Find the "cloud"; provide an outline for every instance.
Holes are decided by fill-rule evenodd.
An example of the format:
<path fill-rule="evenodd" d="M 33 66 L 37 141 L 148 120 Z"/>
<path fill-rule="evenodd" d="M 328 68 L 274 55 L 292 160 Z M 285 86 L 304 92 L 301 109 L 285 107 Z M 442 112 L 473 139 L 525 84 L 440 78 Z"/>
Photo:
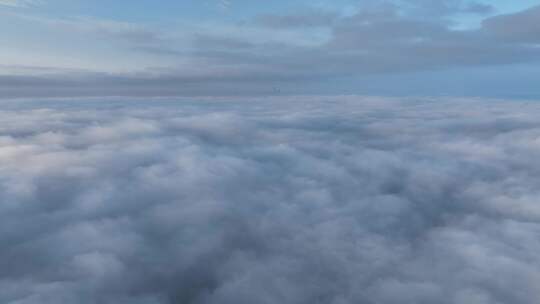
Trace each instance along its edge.
<path fill-rule="evenodd" d="M 536 160 L 540 147 L 539 107 L 536 103 L 484 100 L 400 100 L 352 97 L 309 97 L 231 100 L 136 101 L 92 100 L 2 102 L 0 132 L 0 270 L 0 302 L 21 304 L 62 303 L 137 303 L 144 304 L 211 303 L 502 303 L 531 304 L 538 300 L 540 210 L 537 205 L 540 170 Z"/>
<path fill-rule="evenodd" d="M 40 1 L 38 0 L 0 0 L 0 6 L 20 7 L 28 7 L 36 5 L 40 3 Z"/>
<path fill-rule="evenodd" d="M 513 15 L 502 14 L 492 17 L 487 17 L 479 28 L 455 29 L 455 24 L 449 16 L 471 12 L 488 12 L 489 8 L 477 2 L 461 1 L 405 1 L 405 3 L 383 4 L 378 2 L 362 7 L 354 14 L 341 15 L 330 12 L 316 11 L 287 15 L 262 15 L 253 20 L 254 24 L 286 33 L 304 29 L 304 35 L 311 34 L 324 38 L 311 45 L 295 45 L 287 42 L 277 43 L 268 40 L 252 39 L 248 36 L 240 37 L 230 33 L 218 34 L 220 45 L 227 45 L 228 41 L 231 48 L 221 48 L 222 52 L 215 52 L 215 47 L 196 45 L 192 59 L 209 60 L 214 63 L 233 66 L 238 63 L 237 58 L 246 58 L 246 63 L 255 62 L 254 68 L 260 67 L 263 74 L 266 66 L 293 74 L 305 74 L 307 79 L 319 77 L 324 80 L 341 76 L 360 76 L 387 73 L 413 72 L 468 67 L 495 66 L 538 62 L 540 58 L 538 48 L 533 44 L 535 27 L 531 23 L 535 18 L 536 7 Z M 523 38 L 510 39 L 519 30 Z M 249 45 L 249 48 L 239 49 L 238 45 Z"/>
<path fill-rule="evenodd" d="M 487 32 L 510 42 L 517 42 L 535 44 L 540 43 L 540 26 L 537 21 L 540 19 L 540 6 L 536 6 L 517 13 L 497 16 L 484 20 L 483 27 Z"/>
<path fill-rule="evenodd" d="M 452 15 L 461 14 L 473 14 L 484 15 L 492 13 L 496 11 L 495 7 L 491 5 L 476 1 L 452 0 L 433 1 L 423 0 L 407 0 L 403 1 L 394 1 L 395 5 L 400 6 L 400 5 L 410 12 L 426 18 L 439 17 L 443 16 L 447 17 Z"/>
<path fill-rule="evenodd" d="M 232 1 L 228 0 L 218 0 L 218 4 L 217 4 L 219 8 L 225 10 L 229 10 L 232 6 Z"/>
<path fill-rule="evenodd" d="M 271 28 L 293 28 L 316 27 L 326 27 L 331 26 L 334 21 L 340 16 L 336 14 L 331 12 L 314 11 L 314 12 L 295 15 L 261 15 L 256 18 L 255 23 L 258 25 Z"/>
<path fill-rule="evenodd" d="M 97 37 L 106 39 L 110 41 L 117 41 L 126 42 L 132 46 L 142 46 L 163 45 L 171 42 L 164 37 L 164 33 L 149 26 L 136 23 L 89 17 L 56 18 L 28 15 L 19 15 L 14 16 L 27 22 L 33 23 L 39 26 L 53 29 L 57 31 L 65 31 L 88 37 Z"/>
<path fill-rule="evenodd" d="M 20 97 L 135 96 L 258 95 L 272 94 L 274 88 L 281 88 L 281 92 L 294 94 L 351 92 L 365 94 L 388 94 L 388 90 L 369 91 L 373 84 L 367 83 L 362 79 L 381 79 L 375 86 L 382 86 L 389 82 L 380 76 L 413 78 L 422 73 L 446 72 L 449 76 L 457 70 L 463 70 L 464 77 L 469 77 L 473 69 L 485 69 L 485 77 L 491 77 L 493 69 L 500 78 L 497 83 L 503 85 L 523 76 L 528 79 L 534 79 L 536 72 L 523 73 L 505 77 L 508 66 L 536 66 L 540 61 L 535 23 L 538 7 L 511 14 L 501 14 L 484 18 L 477 28 L 457 28 L 451 18 L 481 4 L 465 1 L 404 1 L 384 5 L 379 1 L 373 1 L 348 14 L 340 14 L 327 10 L 307 10 L 287 15 L 264 14 L 238 23 L 201 22 L 196 25 L 188 24 L 180 29 L 84 17 L 54 19 L 27 15 L 14 14 L 9 17 L 41 29 L 29 37 L 41 37 L 44 31 L 49 35 L 72 41 L 90 41 L 88 49 L 80 50 L 77 46 L 49 54 L 55 47 L 44 47 L 39 40 L 27 39 L 20 45 L 12 44 L 6 52 L 11 68 L 0 67 L 0 98 Z M 44 48 L 40 57 L 30 56 L 29 49 Z M 488 89 L 474 89 L 474 95 L 492 95 Z M 440 94 L 435 90 L 419 90 L 413 94 Z M 50 66 L 54 73 L 43 73 L 42 67 Z M 523 88 L 515 85 L 507 90 L 514 92 Z M 72 69 L 53 68 L 60 63 Z M 460 89 L 449 93 L 460 96 Z M 77 69 L 80 65 L 94 71 Z M 31 64 L 41 65 L 32 70 Z"/>
<path fill-rule="evenodd" d="M 87 72 L 81 71 L 62 71 L 49 75 L 38 73 L 15 74 L 4 71 L 0 85 L 0 97 L 49 96 L 118 96 L 225 95 L 268 94 L 275 87 L 284 88 L 284 92 L 309 92 L 310 85 L 322 87 L 329 83 L 359 83 L 362 77 L 482 68 L 538 64 L 540 60 L 535 23 L 538 8 L 534 7 L 514 14 L 501 14 L 485 18 L 479 28 L 456 29 L 448 16 L 459 14 L 481 4 L 461 1 L 444 1 L 436 5 L 421 1 L 383 5 L 379 2 L 361 7 L 356 13 L 345 15 L 320 10 L 288 15 L 262 15 L 243 24 L 229 25 L 205 23 L 178 33 L 131 23 L 83 18 L 53 20 L 28 17 L 41 25 L 72 32 L 78 37 L 92 37 L 124 48 L 123 52 L 131 54 L 145 62 L 117 71 Z"/>

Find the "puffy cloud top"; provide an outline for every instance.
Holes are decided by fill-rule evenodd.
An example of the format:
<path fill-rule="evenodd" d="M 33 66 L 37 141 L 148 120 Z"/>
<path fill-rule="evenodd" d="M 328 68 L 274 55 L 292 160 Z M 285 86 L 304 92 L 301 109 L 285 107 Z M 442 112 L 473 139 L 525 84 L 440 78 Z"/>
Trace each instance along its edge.
<path fill-rule="evenodd" d="M 214 303 L 441 303 L 445 304 L 494 303 L 536 304 L 540 279 L 540 215 L 539 198 L 540 105 L 533 103 L 473 100 L 436 100 L 408 101 L 355 97 L 321 98 L 312 97 L 274 100 L 177 102 L 4 102 L 0 114 L 0 292 L 0 302 L 12 304 L 117 303 L 155 304 Z"/>

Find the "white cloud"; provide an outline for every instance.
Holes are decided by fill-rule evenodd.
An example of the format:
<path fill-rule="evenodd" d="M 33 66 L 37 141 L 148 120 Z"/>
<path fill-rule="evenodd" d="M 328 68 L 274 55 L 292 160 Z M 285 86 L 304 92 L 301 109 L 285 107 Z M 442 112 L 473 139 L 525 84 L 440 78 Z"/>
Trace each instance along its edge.
<path fill-rule="evenodd" d="M 28 7 L 40 4 L 40 1 L 38 0 L 0 0 L 0 6 L 20 7 Z"/>
<path fill-rule="evenodd" d="M 540 148 L 540 104 L 481 100 L 407 101 L 352 97 L 308 97 L 230 101 L 94 101 L 86 100 L 26 102 L 3 102 L 0 114 L 0 276 L 0 303 L 49 303 L 153 303 L 437 303 L 446 304 L 499 303 L 532 304 L 538 302 L 540 212 L 535 199 L 539 195 L 540 165 L 536 159 Z"/>
<path fill-rule="evenodd" d="M 228 0 L 218 0 L 218 6 L 220 9 L 224 9 L 226 10 L 230 9 L 232 5 L 232 1 Z"/>

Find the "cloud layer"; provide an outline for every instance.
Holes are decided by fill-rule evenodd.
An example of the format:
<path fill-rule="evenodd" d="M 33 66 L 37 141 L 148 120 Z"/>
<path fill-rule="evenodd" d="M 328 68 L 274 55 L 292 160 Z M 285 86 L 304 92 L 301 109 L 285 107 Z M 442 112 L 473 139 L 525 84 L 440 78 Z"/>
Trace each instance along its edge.
<path fill-rule="evenodd" d="M 536 304 L 540 279 L 540 217 L 539 198 L 540 105 L 531 103 L 473 100 L 436 100 L 409 101 L 352 97 L 272 99 L 268 100 L 177 102 L 107 102 L 93 101 L 25 103 L 3 103 L 0 122 L 0 302 L 11 304 L 80 304 L 297 303 L 417 303 L 468 304 L 497 303 Z"/>
<path fill-rule="evenodd" d="M 388 95 L 388 90 L 369 91 L 370 86 L 386 87 L 401 75 L 400 83 L 416 76 L 431 87 L 414 86 L 414 95 L 440 95 L 440 85 L 423 73 L 442 73 L 446 83 L 459 82 L 475 69 L 483 71 L 482 79 L 493 79 L 491 87 L 504 88 L 507 96 L 524 89 L 514 79 L 523 79 L 524 83 L 536 82 L 537 74 L 526 67 L 535 67 L 540 63 L 539 36 L 540 5 L 515 12 L 497 12 L 495 8 L 480 2 L 452 0 L 438 1 L 409 0 L 404 1 L 367 1 L 346 13 L 326 8 L 318 8 L 262 12 L 229 20 L 200 20 L 178 24 L 155 25 L 142 22 L 103 19 L 92 17 L 50 17 L 13 14 L 4 17 L 21 31 L 13 35 L 4 55 L 7 61 L 0 65 L 0 98 L 18 97 L 161 96 L 206 96 L 265 95 L 273 92 L 275 87 L 288 94 L 336 94 L 347 93 Z M 475 92 L 451 91 L 452 95 L 498 96 L 484 86 L 483 80 L 468 79 L 467 83 Z M 42 43 L 43 34 L 56 37 L 65 43 Z M 46 73 L 38 67 L 33 72 L 29 66 L 55 66 L 54 72 Z M 527 84 L 525 94 L 539 94 L 534 85 Z M 84 48 L 61 48 L 65 44 L 72 46 L 83 44 Z M 5 68 L 6 65 L 19 65 L 19 72 L 15 73 L 16 67 Z M 233 2 L 221 1 L 224 7 L 231 6 Z M 41 54 L 32 54 L 32 49 L 39 49 Z M 518 67 L 519 71 L 508 71 L 509 67 Z M 19 42 L 20 36 L 29 37 Z"/>

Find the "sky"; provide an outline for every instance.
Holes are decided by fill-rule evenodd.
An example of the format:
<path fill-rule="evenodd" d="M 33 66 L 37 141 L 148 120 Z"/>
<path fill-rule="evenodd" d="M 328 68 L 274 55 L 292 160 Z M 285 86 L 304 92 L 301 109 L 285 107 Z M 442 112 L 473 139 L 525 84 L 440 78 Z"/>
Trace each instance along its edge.
<path fill-rule="evenodd" d="M 133 1 L 1 0 L 0 5 L 0 97 L 95 96 L 211 96 L 293 94 L 440 95 L 504 97 L 538 96 L 539 90 L 535 84 L 539 76 L 540 8 L 538 1 L 393 0 L 283 1 L 210 0 L 200 1 Z"/>

